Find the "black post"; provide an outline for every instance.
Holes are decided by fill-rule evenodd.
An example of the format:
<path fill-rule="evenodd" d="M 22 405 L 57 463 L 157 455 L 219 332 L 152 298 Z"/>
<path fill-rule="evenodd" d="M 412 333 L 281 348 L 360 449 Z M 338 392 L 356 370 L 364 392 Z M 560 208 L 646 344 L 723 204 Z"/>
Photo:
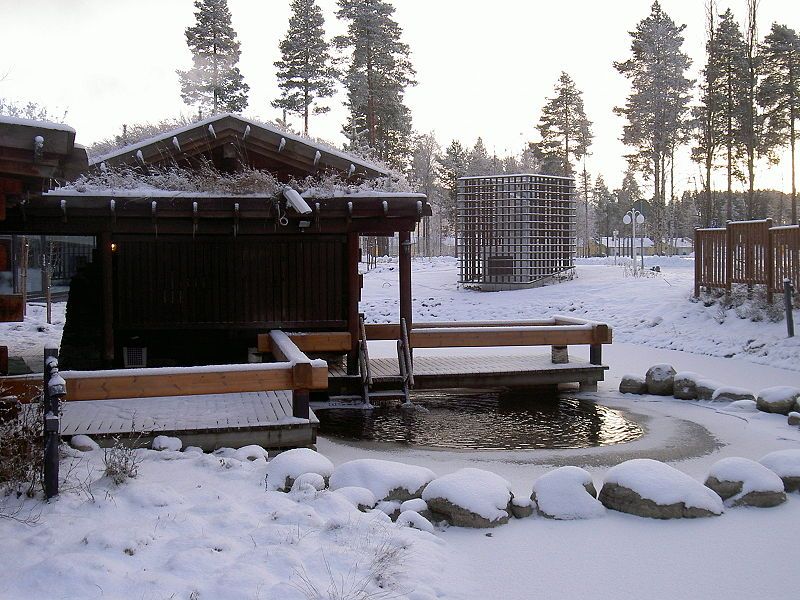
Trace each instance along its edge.
<path fill-rule="evenodd" d="M 787 277 L 784 281 L 784 294 L 786 318 L 788 337 L 794 337 L 794 325 L 792 307 L 792 295 L 794 288 L 790 280 Z"/>
<path fill-rule="evenodd" d="M 310 419 L 309 396 L 309 390 L 304 389 L 302 390 L 293 390 L 292 404 L 293 408 L 293 417 L 305 419 Z"/>
<path fill-rule="evenodd" d="M 58 372 L 58 349 L 53 347 L 46 347 L 44 353 L 44 376 L 43 387 L 44 421 L 44 481 L 45 495 L 48 500 L 58 494 L 60 425 L 60 403 L 66 393 L 66 384 Z"/>
<path fill-rule="evenodd" d="M 602 365 L 602 345 L 598 344 L 591 344 L 590 347 L 590 364 L 595 365 Z"/>

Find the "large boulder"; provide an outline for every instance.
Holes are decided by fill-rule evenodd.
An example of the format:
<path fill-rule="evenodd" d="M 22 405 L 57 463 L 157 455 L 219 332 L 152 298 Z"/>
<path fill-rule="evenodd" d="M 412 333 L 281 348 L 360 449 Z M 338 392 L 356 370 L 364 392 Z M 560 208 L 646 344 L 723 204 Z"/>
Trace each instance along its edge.
<path fill-rule="evenodd" d="M 782 480 L 772 471 L 766 467 L 754 461 L 738 457 L 729 457 L 716 462 L 710 469 L 705 485 L 718 494 L 723 500 L 726 506 L 740 506 L 773 507 L 785 502 L 786 497 Z"/>
<path fill-rule="evenodd" d="M 607 508 L 644 517 L 660 519 L 707 517 L 720 515 L 723 511 L 722 499 L 714 492 L 687 475 L 663 463 L 650 459 L 635 459 L 621 463 L 608 471 L 598 498 Z"/>
<path fill-rule="evenodd" d="M 800 402 L 800 388 L 788 386 L 777 386 L 764 389 L 758 392 L 757 403 L 758 409 L 764 412 L 787 415 L 798 407 L 798 402 Z"/>
<path fill-rule="evenodd" d="M 483 470 L 472 468 L 465 468 L 433 480 L 425 489 L 422 495 L 435 519 L 443 519 L 452 525 L 476 528 L 494 527 L 508 522 L 510 514 L 509 504 L 512 498 L 510 483 L 496 474 Z"/>
<path fill-rule="evenodd" d="M 696 373 L 687 371 L 679 372 L 675 375 L 673 385 L 673 394 L 676 399 L 693 400 L 697 399 L 697 380 L 701 378 Z"/>
<path fill-rule="evenodd" d="M 564 466 L 549 472 L 541 476 L 534 482 L 531 499 L 535 504 L 538 513 L 545 517 L 560 520 L 570 520 L 595 518 L 603 516 L 606 511 L 602 504 L 596 499 L 597 494 L 590 474 L 583 469 L 572 466 Z"/>
<path fill-rule="evenodd" d="M 619 387 L 620 393 L 645 394 L 648 392 L 648 387 L 644 377 L 635 375 L 627 374 L 622 377 Z"/>
<path fill-rule="evenodd" d="M 401 502 L 420 497 L 427 484 L 435 478 L 435 474 L 428 468 L 397 462 L 374 459 L 357 459 L 338 466 L 334 471 L 330 480 L 331 489 L 355 486 L 370 489 L 378 501 L 392 501 Z"/>
<path fill-rule="evenodd" d="M 716 389 L 712 395 L 711 400 L 715 402 L 736 402 L 744 400 L 755 401 L 755 394 L 751 391 L 747 389 L 729 386 L 723 386 Z"/>
<path fill-rule="evenodd" d="M 787 424 L 790 426 L 800 426 L 800 412 L 789 412 L 787 420 Z"/>
<path fill-rule="evenodd" d="M 760 463 L 771 470 L 782 479 L 784 486 L 786 492 L 800 491 L 800 449 L 779 450 L 768 454 L 761 458 Z"/>
<path fill-rule="evenodd" d="M 647 385 L 649 394 L 671 396 L 673 393 L 674 377 L 676 373 L 675 369 L 670 364 L 658 364 L 649 368 L 646 374 L 645 378 Z"/>
<path fill-rule="evenodd" d="M 333 464 L 329 459 L 313 450 L 305 448 L 297 448 L 280 453 L 267 463 L 266 476 L 266 486 L 268 490 L 286 492 L 290 491 L 296 479 L 305 473 L 317 473 L 327 482 L 333 471 Z"/>
<path fill-rule="evenodd" d="M 710 379 L 697 379 L 696 382 L 695 392 L 698 400 L 705 400 L 707 401 L 712 399 L 713 395 L 717 389 L 723 387 L 721 383 Z"/>

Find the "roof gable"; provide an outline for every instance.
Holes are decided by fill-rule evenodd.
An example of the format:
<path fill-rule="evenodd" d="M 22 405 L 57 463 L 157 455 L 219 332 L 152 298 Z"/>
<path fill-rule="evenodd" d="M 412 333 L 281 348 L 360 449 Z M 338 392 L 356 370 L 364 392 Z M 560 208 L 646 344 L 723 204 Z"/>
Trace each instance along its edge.
<path fill-rule="evenodd" d="M 282 131 L 276 127 L 231 114 L 221 114 L 156 136 L 92 159 L 91 165 L 165 166 L 175 164 L 185 167 L 194 167 L 208 160 L 222 170 L 233 170 L 241 165 L 273 172 L 280 178 L 301 177 L 335 170 L 347 177 L 373 178 L 389 175 L 386 169 L 320 143 Z"/>

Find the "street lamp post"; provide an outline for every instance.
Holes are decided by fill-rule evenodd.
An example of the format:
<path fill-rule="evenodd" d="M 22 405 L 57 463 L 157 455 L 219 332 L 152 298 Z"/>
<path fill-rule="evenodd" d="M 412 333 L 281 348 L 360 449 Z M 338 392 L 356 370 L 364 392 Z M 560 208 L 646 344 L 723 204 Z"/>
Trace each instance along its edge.
<path fill-rule="evenodd" d="M 636 224 L 640 225 L 644 223 L 645 219 L 643 214 L 634 207 L 633 207 L 623 216 L 623 223 L 627 225 L 630 224 L 632 228 L 631 233 L 633 264 L 634 273 L 636 270 L 636 248 L 635 244 L 636 232 Z M 642 258 L 642 269 L 643 267 L 643 256 Z"/>

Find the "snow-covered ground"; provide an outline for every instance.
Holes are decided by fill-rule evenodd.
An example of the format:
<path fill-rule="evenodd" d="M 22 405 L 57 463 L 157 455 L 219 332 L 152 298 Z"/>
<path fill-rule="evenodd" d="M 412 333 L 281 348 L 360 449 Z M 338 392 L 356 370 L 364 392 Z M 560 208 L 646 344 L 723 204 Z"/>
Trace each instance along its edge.
<path fill-rule="evenodd" d="M 102 450 L 81 456 L 72 481 L 91 482 L 92 500 L 81 485 L 47 505 L 26 504 L 42 510 L 37 527 L 0 519 L 4 576 L 0 578 L 0 598 L 204 598 L 283 599 L 332 598 L 485 599 L 490 598 L 707 599 L 795 598 L 800 581 L 796 558 L 800 533 L 800 493 L 788 494 L 788 502 L 772 509 L 728 508 L 717 518 L 656 521 L 609 510 L 593 519 L 560 521 L 534 516 L 488 530 L 440 528 L 432 534 L 392 524 L 376 513 L 359 513 L 343 494 L 306 488 L 288 493 L 264 491 L 265 460 L 239 461 L 231 451 L 206 456 L 192 452 L 143 451 L 138 477 L 117 487 L 100 476 Z M 508 319 L 537 318 L 565 312 L 608 321 L 614 328 L 615 344 L 604 348 L 604 360 L 611 367 L 598 392 L 584 395 L 625 413 L 648 429 L 646 436 L 626 444 L 596 449 L 458 452 L 319 439 L 318 450 L 336 465 L 358 458 L 391 460 L 426 467 L 439 477 L 468 467 L 488 470 L 508 480 L 516 497 L 528 497 L 535 479 L 561 465 L 585 467 L 599 489 L 608 470 L 623 459 L 659 458 L 701 483 L 720 458 L 741 457 L 757 460 L 773 451 L 800 448 L 800 428 L 787 426 L 786 416 L 737 410 L 726 403 L 682 401 L 664 397 L 621 395 L 615 390 L 623 373 L 642 373 L 652 364 L 666 362 L 728 385 L 757 390 L 776 385 L 800 386 L 800 345 L 784 339 L 784 323 L 756 323 L 727 314 L 722 325 L 715 318 L 717 309 L 688 301 L 692 280 L 691 263 L 663 262 L 660 278 L 627 278 L 623 269 L 596 261 L 579 266 L 576 280 L 540 289 L 486 294 L 457 288 L 457 266 L 452 259 L 414 261 L 414 307 L 416 320 Z M 362 308 L 372 321 L 390 320 L 397 312 L 396 265 L 384 264 L 366 275 Z M 393 350 L 375 343 L 375 354 Z"/>

